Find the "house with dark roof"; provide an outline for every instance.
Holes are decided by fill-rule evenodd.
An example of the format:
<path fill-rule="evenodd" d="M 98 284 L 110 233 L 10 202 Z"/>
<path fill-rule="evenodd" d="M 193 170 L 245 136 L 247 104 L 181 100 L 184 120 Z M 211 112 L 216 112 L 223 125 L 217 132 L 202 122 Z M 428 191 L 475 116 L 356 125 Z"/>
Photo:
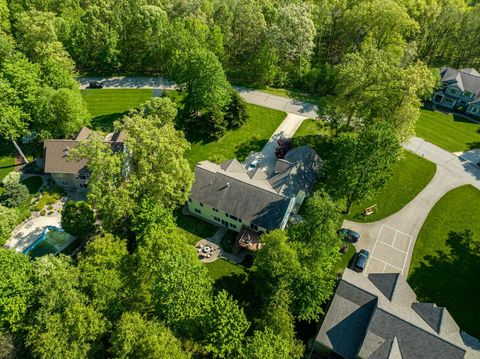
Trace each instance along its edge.
<path fill-rule="evenodd" d="M 458 70 L 444 66 L 440 71 L 442 87 L 434 95 L 432 99 L 435 104 L 440 105 L 449 109 L 462 109 L 467 114 L 476 116 L 480 116 L 480 73 L 472 68 Z"/>
<path fill-rule="evenodd" d="M 320 157 L 309 147 L 303 145 L 288 152 L 284 159 L 278 159 L 274 171 L 269 176 L 260 168 L 250 169 L 247 164 L 243 164 L 235 159 L 228 160 L 220 164 L 207 161 L 199 162 L 195 168 L 195 180 L 187 205 L 189 211 L 206 220 L 240 233 L 244 229 L 263 233 L 270 230 L 285 228 L 290 214 L 301 205 L 306 196 L 311 190 L 319 173 L 322 163 Z"/>
<path fill-rule="evenodd" d="M 462 331 L 446 309 L 431 303 L 422 303 L 418 301 L 415 294 L 400 273 L 382 273 L 365 275 L 346 269 L 336 289 L 335 295 L 329 305 L 328 310 L 315 341 L 315 349 L 328 348 L 343 358 L 384 359 L 394 358 L 413 359 L 423 358 L 428 359 L 480 358 L 480 342 Z"/>
<path fill-rule="evenodd" d="M 80 191 L 87 191 L 89 174 L 87 168 L 87 160 L 84 159 L 79 161 L 73 160 L 70 156 L 69 151 L 77 147 L 82 141 L 87 140 L 90 136 L 95 135 L 101 136 L 100 134 L 85 127 L 84 126 L 73 140 L 59 139 L 44 140 L 44 172 L 49 173 L 57 185 L 69 191 L 79 190 Z M 122 151 L 125 137 L 124 132 L 117 132 L 115 133 L 110 133 L 103 137 L 103 142 L 111 145 L 114 151 Z"/>

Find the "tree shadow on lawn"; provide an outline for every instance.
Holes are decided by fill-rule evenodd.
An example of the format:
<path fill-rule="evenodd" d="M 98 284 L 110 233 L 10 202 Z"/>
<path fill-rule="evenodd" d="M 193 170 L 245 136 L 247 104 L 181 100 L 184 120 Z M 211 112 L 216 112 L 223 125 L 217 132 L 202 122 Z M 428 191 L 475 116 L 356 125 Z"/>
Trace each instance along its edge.
<path fill-rule="evenodd" d="M 268 141 L 269 140 L 263 139 L 259 139 L 256 137 L 252 137 L 249 141 L 241 143 L 241 144 L 236 147 L 235 152 L 235 158 L 236 158 L 241 162 L 246 159 L 250 152 L 258 152 L 262 150 L 262 149 Z"/>
<path fill-rule="evenodd" d="M 216 280 L 214 284 L 215 293 L 223 290 L 227 291 L 239 304 L 244 310 L 247 317 L 251 319 L 259 316 L 259 310 L 261 306 L 261 301 L 259 297 L 256 293 L 252 272 L 248 269 L 243 273 L 233 273 L 222 277 Z"/>
<path fill-rule="evenodd" d="M 113 131 L 114 129 L 114 124 L 113 126 L 114 121 L 118 120 L 124 117 L 129 111 L 125 111 L 123 112 L 119 112 L 105 115 L 101 115 L 96 117 L 91 120 L 91 126 L 95 129 L 107 132 Z"/>
<path fill-rule="evenodd" d="M 480 148 L 480 141 L 477 141 L 473 142 L 467 143 L 467 146 L 468 150 L 472 150 Z"/>
<path fill-rule="evenodd" d="M 463 115 L 452 113 L 454 121 L 455 122 L 460 122 L 472 124 L 475 124 L 475 122 L 473 119 L 469 119 L 469 116 L 467 115 Z"/>
<path fill-rule="evenodd" d="M 206 238 L 210 237 L 214 235 L 218 228 L 212 224 L 209 223 L 192 216 L 187 216 L 182 213 L 182 208 L 178 208 L 174 211 L 174 215 L 175 221 L 177 226 L 190 233 L 201 238 Z"/>
<path fill-rule="evenodd" d="M 331 155 L 333 149 L 333 145 L 330 137 L 323 135 L 303 135 L 305 136 L 294 137 L 293 142 L 295 147 L 302 146 L 306 145 L 314 149 L 317 154 L 324 160 L 328 160 Z"/>
<path fill-rule="evenodd" d="M 475 337 L 480 337 L 480 328 L 477 323 L 480 316 L 480 307 L 478 303 L 480 292 L 479 278 L 480 268 L 480 241 L 473 239 L 473 234 L 471 230 L 466 230 L 462 232 L 449 232 L 446 243 L 450 251 L 437 250 L 435 254 L 425 256 L 419 267 L 415 268 L 408 278 L 409 283 L 421 301 L 435 303 L 439 306 L 445 306 L 456 321 L 462 330 Z"/>

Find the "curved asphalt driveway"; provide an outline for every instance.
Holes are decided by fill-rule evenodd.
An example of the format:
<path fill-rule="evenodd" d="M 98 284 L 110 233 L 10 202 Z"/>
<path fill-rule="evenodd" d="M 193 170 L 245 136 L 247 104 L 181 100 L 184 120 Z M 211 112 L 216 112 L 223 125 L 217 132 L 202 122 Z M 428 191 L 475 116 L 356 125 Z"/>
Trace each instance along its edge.
<path fill-rule="evenodd" d="M 361 234 L 361 240 L 355 244 L 357 250 L 366 249 L 372 254 L 364 274 L 375 272 L 399 272 L 407 276 L 416 239 L 429 213 L 435 204 L 449 191 L 463 185 L 470 184 L 480 189 L 480 169 L 473 164 L 418 137 L 415 137 L 404 147 L 412 152 L 424 157 L 438 165 L 435 175 L 427 186 L 410 202 L 398 212 L 382 220 L 371 223 L 361 223 L 345 220 L 343 226 L 355 230 Z"/>

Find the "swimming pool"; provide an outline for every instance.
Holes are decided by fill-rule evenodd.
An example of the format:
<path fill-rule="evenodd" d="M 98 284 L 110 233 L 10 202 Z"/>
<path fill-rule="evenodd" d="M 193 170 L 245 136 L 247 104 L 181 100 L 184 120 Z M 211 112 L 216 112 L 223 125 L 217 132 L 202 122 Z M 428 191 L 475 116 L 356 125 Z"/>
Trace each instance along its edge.
<path fill-rule="evenodd" d="M 47 226 L 39 237 L 27 248 L 23 252 L 23 254 L 27 254 L 32 257 L 38 257 L 47 254 L 57 254 L 68 246 L 75 238 L 61 228 L 53 226 Z"/>

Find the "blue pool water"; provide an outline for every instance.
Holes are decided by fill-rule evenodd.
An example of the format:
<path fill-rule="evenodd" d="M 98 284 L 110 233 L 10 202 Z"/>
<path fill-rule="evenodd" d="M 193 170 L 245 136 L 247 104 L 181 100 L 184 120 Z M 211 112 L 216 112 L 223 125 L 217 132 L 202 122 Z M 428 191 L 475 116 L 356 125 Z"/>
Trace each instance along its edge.
<path fill-rule="evenodd" d="M 39 237 L 27 248 L 23 252 L 23 254 L 27 254 L 33 257 L 38 257 L 47 254 L 57 254 L 69 245 L 75 237 L 73 237 L 62 229 L 54 226 L 47 226 Z"/>

